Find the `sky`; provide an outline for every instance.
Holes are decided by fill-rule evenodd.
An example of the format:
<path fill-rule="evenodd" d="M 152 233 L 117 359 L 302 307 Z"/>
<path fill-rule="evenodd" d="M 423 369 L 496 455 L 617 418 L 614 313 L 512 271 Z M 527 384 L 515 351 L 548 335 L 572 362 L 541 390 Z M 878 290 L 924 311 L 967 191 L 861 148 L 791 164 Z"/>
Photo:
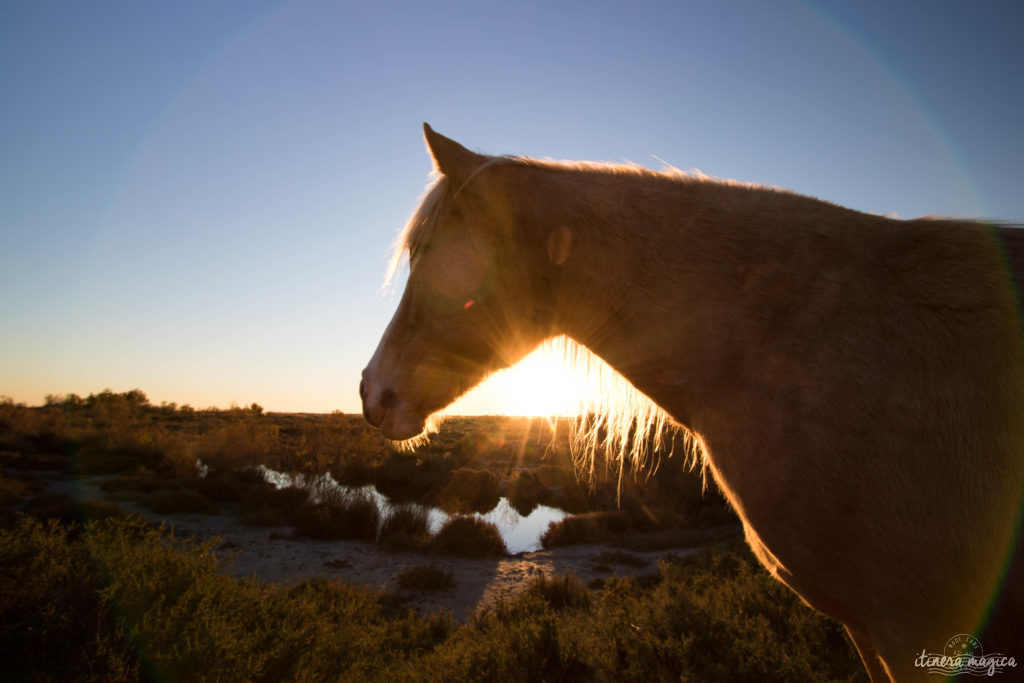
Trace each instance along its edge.
<path fill-rule="evenodd" d="M 476 151 L 675 167 L 786 188 L 865 211 L 898 216 L 943 215 L 1024 220 L 1024 5 L 1015 0 L 615 2 L 324 2 L 301 0 L 246 0 L 242 2 L 52 2 L 0 3 L 0 394 L 34 406 L 46 395 L 141 388 L 151 400 L 224 407 L 255 402 L 274 411 L 359 412 L 358 380 L 398 302 L 380 291 L 390 243 L 416 205 L 431 167 L 422 142 L 422 121 Z M 543 413 L 567 381 L 537 360 L 463 397 L 454 413 Z"/>

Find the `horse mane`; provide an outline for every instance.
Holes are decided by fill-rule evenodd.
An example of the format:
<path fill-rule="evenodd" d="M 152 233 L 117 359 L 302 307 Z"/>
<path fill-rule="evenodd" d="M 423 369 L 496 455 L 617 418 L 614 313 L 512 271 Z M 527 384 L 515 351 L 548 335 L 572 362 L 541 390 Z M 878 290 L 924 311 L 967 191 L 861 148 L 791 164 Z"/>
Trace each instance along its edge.
<path fill-rule="evenodd" d="M 671 456 L 679 446 L 691 469 L 700 463 L 706 478 L 703 440 L 699 436 L 672 420 L 667 413 L 593 352 L 569 337 L 562 335 L 547 340 L 539 346 L 540 353 L 560 361 L 588 390 L 588 395 L 581 398 L 576 414 L 570 418 L 569 446 L 577 474 L 585 474 L 590 481 L 594 482 L 598 451 L 604 454 L 604 463 L 617 467 L 619 483 L 627 467 L 633 471 L 656 471 L 662 452 Z M 435 171 L 420 198 L 417 206 L 391 245 L 382 291 L 390 292 L 415 251 L 428 240 L 439 217 L 450 188 L 450 178 Z M 463 184 L 487 167 L 507 163 L 537 168 L 632 175 L 647 175 L 700 182 L 717 182 L 712 178 L 697 171 L 684 171 L 671 167 L 659 172 L 631 164 L 627 165 L 592 162 L 561 162 L 520 157 L 493 157 L 472 174 Z M 435 414 L 429 418 L 423 434 L 398 444 L 403 450 L 412 450 L 428 441 L 430 433 L 435 433 L 444 419 Z"/>

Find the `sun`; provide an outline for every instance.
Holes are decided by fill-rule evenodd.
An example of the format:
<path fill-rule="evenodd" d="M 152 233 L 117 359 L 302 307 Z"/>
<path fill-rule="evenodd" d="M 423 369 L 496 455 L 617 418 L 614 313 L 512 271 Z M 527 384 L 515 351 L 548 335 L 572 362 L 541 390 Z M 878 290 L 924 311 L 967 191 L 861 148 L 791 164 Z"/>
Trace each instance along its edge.
<path fill-rule="evenodd" d="M 565 362 L 563 358 L 548 345 L 543 345 L 514 366 L 495 373 L 444 411 L 447 415 L 496 414 L 514 416 L 540 416 L 545 417 L 578 415 L 586 393 L 586 384 Z"/>

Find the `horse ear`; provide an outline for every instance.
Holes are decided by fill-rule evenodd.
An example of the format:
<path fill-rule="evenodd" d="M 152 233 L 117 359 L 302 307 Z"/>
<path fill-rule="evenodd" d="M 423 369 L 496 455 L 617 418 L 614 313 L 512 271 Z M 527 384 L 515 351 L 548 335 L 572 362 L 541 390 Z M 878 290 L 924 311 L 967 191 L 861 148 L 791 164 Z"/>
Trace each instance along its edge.
<path fill-rule="evenodd" d="M 435 169 L 447 176 L 462 181 L 466 180 L 478 167 L 486 161 L 487 157 L 470 151 L 458 143 L 434 131 L 428 124 L 424 123 L 424 135 L 428 150 L 434 162 Z"/>

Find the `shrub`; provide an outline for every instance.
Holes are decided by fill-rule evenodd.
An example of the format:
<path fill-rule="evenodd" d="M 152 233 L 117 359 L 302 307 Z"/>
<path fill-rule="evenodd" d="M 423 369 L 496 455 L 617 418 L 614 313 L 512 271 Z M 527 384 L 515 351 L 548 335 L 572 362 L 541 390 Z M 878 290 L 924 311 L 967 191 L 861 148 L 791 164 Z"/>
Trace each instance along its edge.
<path fill-rule="evenodd" d="M 582 609 L 590 606 L 590 595 L 579 579 L 572 573 L 561 576 L 540 577 L 531 584 L 527 590 L 540 596 L 553 610 L 574 609 Z"/>
<path fill-rule="evenodd" d="M 428 498 L 430 493 L 442 487 L 447 480 L 452 463 L 443 457 L 434 457 L 430 455 L 417 456 L 403 453 L 391 453 L 376 467 L 373 476 L 377 490 L 392 501 L 399 502 L 423 502 Z"/>
<path fill-rule="evenodd" d="M 499 479 L 491 472 L 484 470 L 476 470 L 468 468 L 459 468 L 452 472 L 451 477 L 440 492 L 437 497 L 440 506 L 448 512 L 463 513 L 479 512 L 485 513 L 493 509 L 499 501 L 500 497 Z"/>
<path fill-rule="evenodd" d="M 433 551 L 443 554 L 474 558 L 502 557 L 509 553 L 498 529 L 494 524 L 469 516 L 454 516 L 447 521 L 432 540 L 430 546 Z"/>
<path fill-rule="evenodd" d="M 0 618 L 4 634 L 0 638 L 0 659 L 3 663 L 3 678 L 7 680 L 139 680 L 141 668 L 126 637 L 118 629 L 111 603 L 102 595 L 103 581 L 85 544 L 71 533 L 78 530 L 53 520 L 43 523 L 31 517 L 23 517 L 13 527 L 0 530 Z"/>
<path fill-rule="evenodd" d="M 404 590 L 425 591 L 442 591 L 455 587 L 454 573 L 441 569 L 432 563 L 427 566 L 419 565 L 408 568 L 398 573 L 395 577 L 395 581 L 399 588 Z"/>
<path fill-rule="evenodd" d="M 626 513 L 621 511 L 605 511 L 588 513 L 567 517 L 558 522 L 552 522 L 542 536 L 541 541 L 543 547 L 549 548 L 575 544 L 602 542 L 617 534 L 624 533 L 630 529 L 630 521 Z"/>
<path fill-rule="evenodd" d="M 819 616 L 761 569 L 745 549 L 735 548 L 662 561 L 657 579 L 645 580 L 614 578 L 604 581 L 602 591 L 590 594 L 572 577 L 541 578 L 516 598 L 499 600 L 480 610 L 466 627 L 458 630 L 424 659 L 421 667 L 439 680 L 598 680 L 649 681 L 672 680 L 778 682 L 800 680 L 831 681 L 866 680 L 856 654 L 838 623 Z"/>
<path fill-rule="evenodd" d="M 334 580 L 312 580 L 291 587 L 228 575 L 211 542 L 184 541 L 140 522 L 111 520 L 68 526 L 24 516 L 8 528 L 0 528 L 0 659 L 4 680 L 548 680 L 847 681 L 866 680 L 860 662 L 840 624 L 818 615 L 762 569 L 743 545 L 659 561 L 659 574 L 645 580 L 608 578 L 600 592 L 586 592 L 572 576 L 539 579 L 517 597 L 498 600 L 479 610 L 466 625 L 456 626 L 447 613 L 419 617 L 380 594 Z"/>
<path fill-rule="evenodd" d="M 386 548 L 395 550 L 416 549 L 423 547 L 429 540 L 429 522 L 427 510 L 420 506 L 413 504 L 405 504 L 392 507 L 383 519 L 379 534 L 379 543 Z"/>
<path fill-rule="evenodd" d="M 213 473 L 205 477 L 192 477 L 184 484 L 200 493 L 213 502 L 220 503 L 232 503 L 239 502 L 244 497 L 247 487 L 230 473 L 226 474 Z"/>
<path fill-rule="evenodd" d="M 380 517 L 380 511 L 374 499 L 369 496 L 356 495 L 340 502 L 329 502 L 308 504 L 298 512 L 293 522 L 297 534 L 319 539 L 356 539 L 372 542 L 376 540 Z"/>
<path fill-rule="evenodd" d="M 566 468 L 553 465 L 541 465 L 534 470 L 534 474 L 539 482 L 545 487 L 556 489 L 576 485 L 577 481 L 574 473 Z"/>
<path fill-rule="evenodd" d="M 236 514 L 243 523 L 255 526 L 271 526 L 292 523 L 303 513 L 309 501 L 309 492 L 299 487 L 286 487 L 278 489 L 264 481 L 260 484 L 247 486 L 241 502 L 236 506 Z"/>
<path fill-rule="evenodd" d="M 533 474 L 524 471 L 518 473 L 514 479 L 510 482 L 506 494 L 510 504 L 521 516 L 528 516 L 539 504 L 542 490 L 541 484 Z"/>

